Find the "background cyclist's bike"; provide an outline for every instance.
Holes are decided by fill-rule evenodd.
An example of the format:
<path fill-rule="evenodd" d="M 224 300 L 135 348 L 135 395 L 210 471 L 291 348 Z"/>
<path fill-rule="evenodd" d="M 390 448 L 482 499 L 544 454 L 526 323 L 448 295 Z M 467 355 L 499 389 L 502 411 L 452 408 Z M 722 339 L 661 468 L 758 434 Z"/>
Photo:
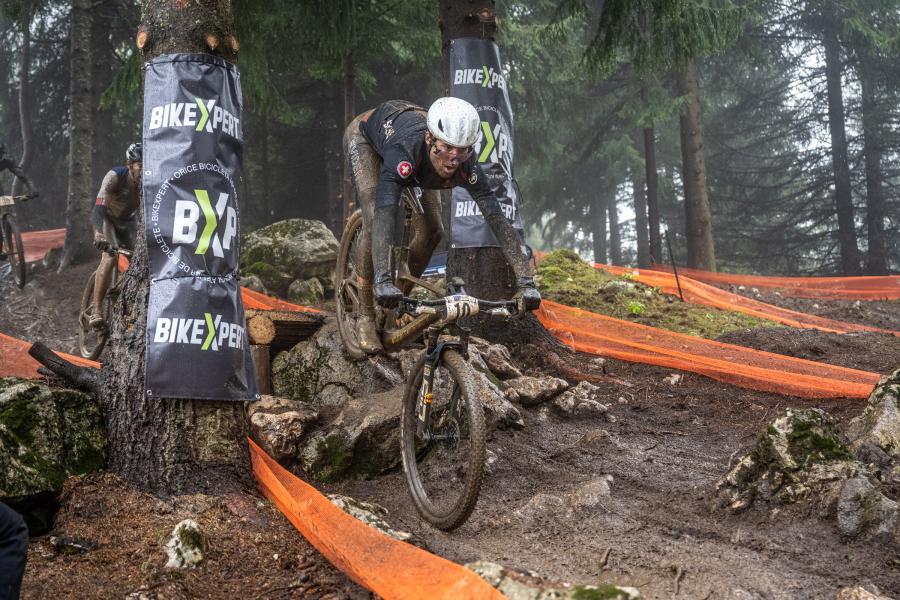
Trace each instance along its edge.
<path fill-rule="evenodd" d="M 22 288 L 26 282 L 26 266 L 24 250 L 20 231 L 15 218 L 14 209 L 17 202 L 22 202 L 37 197 L 38 193 L 24 196 L 0 196 L 0 234 L 2 234 L 2 252 L 6 254 L 6 259 L 18 287 Z"/>

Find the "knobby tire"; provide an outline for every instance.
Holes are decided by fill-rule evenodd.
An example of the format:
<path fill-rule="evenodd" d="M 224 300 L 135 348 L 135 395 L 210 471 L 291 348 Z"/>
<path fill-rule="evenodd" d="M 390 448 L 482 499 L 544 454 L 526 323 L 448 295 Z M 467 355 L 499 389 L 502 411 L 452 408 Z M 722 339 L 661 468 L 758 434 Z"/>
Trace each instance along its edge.
<path fill-rule="evenodd" d="M 401 450 L 403 469 L 412 499 L 420 515 L 430 523 L 441 530 L 448 531 L 458 528 L 468 519 L 477 502 L 483 477 L 486 456 L 484 412 L 479 399 L 471 367 L 457 351 L 449 349 L 444 351 L 435 370 L 444 366 L 459 390 L 461 407 L 460 414 L 467 424 L 470 441 L 464 462 L 464 480 L 460 490 L 458 499 L 447 508 L 441 509 L 429 495 L 421 478 L 420 465 L 427 457 L 416 437 L 416 403 L 423 376 L 424 356 L 417 362 L 405 391 L 401 415 Z"/>

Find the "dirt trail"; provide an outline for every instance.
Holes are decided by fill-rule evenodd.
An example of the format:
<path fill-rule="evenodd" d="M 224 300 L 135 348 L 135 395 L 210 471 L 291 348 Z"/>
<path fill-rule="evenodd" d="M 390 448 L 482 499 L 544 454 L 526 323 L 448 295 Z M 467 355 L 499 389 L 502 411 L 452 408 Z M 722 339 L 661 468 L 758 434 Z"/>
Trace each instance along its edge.
<path fill-rule="evenodd" d="M 602 402 L 610 404 L 615 424 L 602 419 L 561 419 L 552 414 L 527 409 L 525 430 L 494 432 L 488 447 L 497 456 L 472 519 L 459 530 L 447 535 L 422 524 L 406 494 L 397 491 L 406 487 L 401 473 L 392 473 L 374 480 L 349 482 L 332 488 L 363 500 L 377 502 L 390 509 L 392 523 L 421 537 L 432 550 L 455 561 L 490 560 L 571 582 L 628 584 L 638 587 L 647 598 L 671 598 L 680 572 L 680 598 L 829 598 L 840 588 L 852 585 L 875 585 L 884 593 L 900 595 L 900 556 L 895 549 L 862 542 L 844 543 L 834 523 L 802 506 L 786 507 L 774 514 L 756 508 L 739 515 L 709 509 L 715 483 L 727 470 L 730 457 L 748 452 L 760 430 L 788 407 L 819 406 L 844 423 L 861 410 L 862 401 L 809 401 L 742 390 L 687 373 L 676 386 L 662 381 L 671 373 L 659 368 L 615 363 L 614 372 L 633 387 L 605 386 Z M 566 496 L 583 482 L 611 474 L 610 493 L 595 510 L 571 511 L 565 506 Z M 561 506 L 539 493 L 563 498 Z M 602 570 L 599 563 L 608 549 L 608 561 Z"/>

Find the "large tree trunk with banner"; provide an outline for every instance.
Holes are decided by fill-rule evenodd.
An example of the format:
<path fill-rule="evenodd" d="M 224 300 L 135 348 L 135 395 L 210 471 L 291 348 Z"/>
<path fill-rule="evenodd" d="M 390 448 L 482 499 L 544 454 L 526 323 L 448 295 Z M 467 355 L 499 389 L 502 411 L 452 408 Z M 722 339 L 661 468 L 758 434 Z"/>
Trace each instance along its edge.
<path fill-rule="evenodd" d="M 448 277 L 458 276 L 464 280 L 468 294 L 481 298 L 492 299 L 511 298 L 516 292 L 515 277 L 499 247 L 480 247 L 458 248 L 451 245 L 448 255 L 447 271 Z M 474 38 L 494 40 L 497 32 L 497 21 L 494 17 L 494 0 L 479 0 L 468 2 L 449 0 L 440 0 L 439 22 L 442 34 L 442 49 L 445 83 L 445 94 L 449 94 L 450 40 L 461 38 Z M 449 202 L 449 194 L 443 194 L 442 201 Z M 449 236 L 451 232 L 447 230 L 444 234 Z"/>
<path fill-rule="evenodd" d="M 240 402 L 171 399 L 148 394 L 144 384 L 148 303 L 150 290 L 148 251 L 141 210 L 141 225 L 130 267 L 126 273 L 123 291 L 114 310 L 111 345 L 105 356 L 100 394 L 105 410 L 109 439 L 109 469 L 137 486 L 159 493 L 178 493 L 199 490 L 229 490 L 249 480 L 249 458 L 246 440 L 247 425 L 244 404 Z M 182 52 L 213 54 L 233 62 L 238 52 L 230 0 L 195 0 L 191 2 L 172 2 L 168 0 L 143 0 L 142 5 L 142 24 L 136 40 L 146 62 L 164 54 Z M 147 178 L 148 156 L 145 150 L 145 183 Z M 202 380 L 206 373 L 196 372 L 197 378 Z"/>
<path fill-rule="evenodd" d="M 688 249 L 688 267 L 716 272 L 716 263 L 712 227 L 712 221 L 708 193 L 698 76 L 695 62 L 691 62 L 677 74 L 678 93 L 686 98 L 680 116 L 680 126 L 686 233 Z"/>
<path fill-rule="evenodd" d="M 92 0 L 72 0 L 71 15 L 71 56 L 69 178 L 66 217 L 66 237 L 60 264 L 60 271 L 70 265 L 97 257 L 91 246 L 91 229 L 89 219 L 93 196 L 91 167 L 92 155 L 92 117 L 93 111 L 91 81 L 91 22 Z"/>

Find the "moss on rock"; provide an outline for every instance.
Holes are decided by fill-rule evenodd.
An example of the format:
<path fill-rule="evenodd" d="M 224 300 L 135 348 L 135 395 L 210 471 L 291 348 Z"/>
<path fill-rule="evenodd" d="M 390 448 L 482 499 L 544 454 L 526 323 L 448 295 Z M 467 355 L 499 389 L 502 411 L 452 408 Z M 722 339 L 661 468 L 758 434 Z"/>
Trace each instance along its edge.
<path fill-rule="evenodd" d="M 616 275 L 588 264 L 572 251 L 563 249 L 550 252 L 537 266 L 537 283 L 543 297 L 554 301 L 620 319 L 710 339 L 732 331 L 760 327 L 782 327 L 778 323 L 735 312 L 680 302 L 673 296 L 635 281 L 631 275 Z"/>

